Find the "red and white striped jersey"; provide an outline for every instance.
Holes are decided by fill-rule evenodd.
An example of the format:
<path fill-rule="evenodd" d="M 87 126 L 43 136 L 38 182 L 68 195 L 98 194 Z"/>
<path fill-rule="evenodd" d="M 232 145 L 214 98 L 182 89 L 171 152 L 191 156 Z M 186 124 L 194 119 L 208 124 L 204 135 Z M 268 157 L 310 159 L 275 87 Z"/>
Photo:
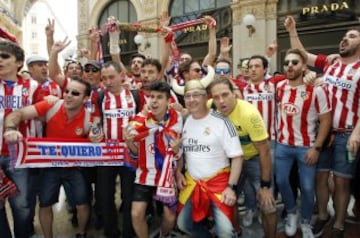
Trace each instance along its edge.
<path fill-rule="evenodd" d="M 123 131 L 123 126 L 127 125 L 130 120 L 135 116 L 136 108 L 136 103 L 131 92 L 124 89 L 121 93 L 117 95 L 113 95 L 113 94 L 105 90 L 104 95 L 102 102 L 103 124 L 103 128 L 106 139 L 115 139 L 119 140 L 123 142 L 124 141 L 123 134 L 122 129 Z"/>
<path fill-rule="evenodd" d="M 315 141 L 319 116 L 332 110 L 326 87 L 314 87 L 310 85 L 301 85 L 296 87 L 292 87 L 288 84 L 288 80 L 280 82 L 277 86 L 276 94 L 277 102 L 277 141 L 280 143 L 295 146 L 312 146 Z"/>
<path fill-rule="evenodd" d="M 276 105 L 275 98 L 276 84 L 280 81 L 285 79 L 285 76 L 278 76 L 272 78 L 268 80 L 265 80 L 258 84 L 254 84 L 248 81 L 239 88 L 244 100 L 249 102 L 255 106 L 259 111 L 263 118 L 271 140 L 273 140 L 276 138 L 275 121 L 276 120 L 275 115 Z"/>
<path fill-rule="evenodd" d="M 39 86 L 36 93 L 36 98 L 34 98 L 34 103 L 38 102 L 43 100 L 45 96 L 52 95 L 62 98 L 62 90 L 60 86 L 53 81 L 51 80 L 46 80 L 40 85 Z"/>
<path fill-rule="evenodd" d="M 0 155 L 4 156 L 8 156 L 8 151 L 7 146 L 4 142 L 3 134 L 5 129 L 4 126 L 4 121 L 6 116 L 13 111 L 24 107 L 33 104 L 33 100 L 37 97 L 35 93 L 38 87 L 38 83 L 33 80 L 24 80 L 22 77 L 18 76 L 18 81 L 13 84 L 14 85 L 9 84 L 4 80 L 0 80 L 0 130 L 1 134 L 0 139 Z M 25 137 L 34 136 L 31 134 L 29 121 L 22 121 L 19 126 L 19 130 L 23 135 Z"/>
<path fill-rule="evenodd" d="M 332 125 L 333 129 L 350 129 L 354 128 L 360 116 L 360 59 L 356 62 L 347 65 L 337 61 L 330 65 L 326 61 L 326 56 L 320 55 L 316 58 L 315 66 L 323 70 L 324 74 L 323 77 L 323 81 L 327 84 L 330 98 L 333 110 L 332 111 Z"/>
<path fill-rule="evenodd" d="M 43 100 L 45 96 L 52 95 L 57 97 L 62 98 L 62 91 L 59 85 L 54 82 L 54 81 L 50 80 L 46 80 L 41 84 L 40 84 L 35 93 L 36 97 L 34 99 L 34 103 L 39 102 Z M 43 137 L 44 133 L 43 129 L 44 127 L 44 122 L 40 120 L 36 119 L 32 119 L 30 123 L 30 126 L 32 134 L 35 133 L 35 134 L 31 136 L 39 137 Z"/>
<path fill-rule="evenodd" d="M 133 122 L 135 126 L 135 128 L 139 134 L 146 133 L 146 137 L 139 142 L 138 162 L 138 167 L 136 173 L 135 183 L 152 186 L 157 186 L 161 175 L 161 171 L 158 167 L 156 163 L 155 156 L 155 149 L 154 144 L 156 143 L 155 136 L 155 132 L 158 131 L 158 122 L 151 117 L 148 113 L 147 119 L 140 115 L 139 113 L 135 118 Z M 183 123 L 181 114 L 173 109 L 169 109 L 167 115 L 167 120 L 163 122 L 164 124 L 164 130 L 169 131 L 169 133 L 173 133 L 175 136 L 181 133 Z M 169 141 L 170 139 L 166 132 L 164 132 L 162 137 L 165 147 L 169 147 Z"/>

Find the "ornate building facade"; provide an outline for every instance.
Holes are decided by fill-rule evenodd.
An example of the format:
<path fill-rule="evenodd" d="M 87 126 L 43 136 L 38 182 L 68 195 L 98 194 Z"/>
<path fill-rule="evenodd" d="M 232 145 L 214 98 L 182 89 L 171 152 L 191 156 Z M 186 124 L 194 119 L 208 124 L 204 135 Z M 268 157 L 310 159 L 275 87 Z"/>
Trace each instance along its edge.
<path fill-rule="evenodd" d="M 276 38 L 276 20 L 277 0 L 169 0 L 104 0 L 100 1 L 90 0 L 78 0 L 79 18 L 78 17 L 79 30 L 78 41 L 79 47 L 86 47 L 88 43 L 87 40 L 87 31 L 92 26 L 100 27 L 105 23 L 108 16 L 112 15 L 118 18 L 122 22 L 139 22 L 144 25 L 149 26 L 157 26 L 159 21 L 159 16 L 166 11 L 172 18 L 170 24 L 182 22 L 199 18 L 205 15 L 212 15 L 217 21 L 217 38 L 224 36 L 229 36 L 232 40 L 233 50 L 232 55 L 235 66 L 240 58 L 247 57 L 253 54 L 263 54 L 267 45 Z M 176 41 L 180 50 L 191 52 L 195 58 L 200 59 L 206 55 L 207 47 L 207 37 L 206 30 L 194 30 L 194 31 L 176 35 Z M 145 39 L 144 43 L 152 46 L 148 48 L 141 46 L 137 49 L 136 45 L 133 41 L 134 33 L 123 33 L 120 37 L 120 46 L 122 50 L 122 54 L 125 59 L 129 55 L 137 50 L 146 48 L 143 53 L 158 57 L 160 54 L 159 49 L 162 41 L 157 34 L 142 33 Z M 250 36 L 247 29 L 242 20 L 244 15 L 249 13 L 253 14 L 256 19 L 254 26 L 256 32 Z"/>

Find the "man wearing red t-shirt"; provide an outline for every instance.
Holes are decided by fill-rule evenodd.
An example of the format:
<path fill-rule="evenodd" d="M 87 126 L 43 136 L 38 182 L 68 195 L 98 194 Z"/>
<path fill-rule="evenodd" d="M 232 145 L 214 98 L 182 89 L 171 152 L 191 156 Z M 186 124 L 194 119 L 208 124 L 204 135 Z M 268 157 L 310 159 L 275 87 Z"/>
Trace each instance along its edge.
<path fill-rule="evenodd" d="M 57 101 L 54 105 L 46 101 L 42 101 L 15 111 L 8 115 L 5 120 L 5 126 L 7 130 L 4 136 L 6 142 L 11 143 L 21 140 L 22 134 L 18 131 L 18 127 L 21 122 L 39 117 L 46 116 L 47 120 L 45 136 L 55 138 L 85 138 L 88 134 L 88 127 L 86 126 L 90 119 L 89 113 L 85 109 L 84 103 L 88 100 L 91 89 L 89 84 L 80 78 L 73 77 L 64 92 L 64 100 Z M 59 201 L 58 200 L 60 185 L 66 182 L 70 184 L 70 188 L 75 200 L 77 211 L 79 226 L 79 232 L 75 237 L 82 238 L 86 237 L 86 226 L 89 215 L 89 207 L 85 181 L 79 169 L 65 168 L 47 168 L 43 170 L 41 182 L 39 219 L 45 238 L 53 238 L 52 228 L 53 218 L 52 205 Z"/>

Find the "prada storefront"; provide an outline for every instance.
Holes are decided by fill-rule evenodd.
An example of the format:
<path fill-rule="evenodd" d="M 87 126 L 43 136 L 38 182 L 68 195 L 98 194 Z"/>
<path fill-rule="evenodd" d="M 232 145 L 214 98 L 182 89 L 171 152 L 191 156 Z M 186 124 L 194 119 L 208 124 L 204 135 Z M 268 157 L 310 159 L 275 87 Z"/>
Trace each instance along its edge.
<path fill-rule="evenodd" d="M 197 19 L 209 15 L 213 17 L 217 23 L 217 40 L 224 36 L 232 37 L 232 11 L 230 5 L 232 0 L 193 0 L 189 1 L 183 0 L 175 0 L 170 2 L 168 12 L 171 17 L 170 21 L 170 25 L 176 24 Z M 206 24 L 200 24 L 202 25 L 191 26 L 175 32 L 175 41 L 178 47 L 181 52 L 191 52 L 194 59 L 201 60 L 204 58 L 208 50 L 208 29 Z M 112 15 L 117 17 L 120 22 L 138 22 L 138 17 L 131 1 L 125 1 L 121 0 L 111 2 L 103 11 L 99 19 L 98 26 L 103 27 L 108 17 Z M 130 32 L 122 31 L 120 35 L 120 41 L 121 55 L 123 62 L 127 63 L 133 53 L 138 51 L 145 54 L 143 47 L 139 47 L 135 44 L 134 39 L 136 32 Z M 105 60 L 109 60 L 108 37 L 106 33 L 102 38 L 103 55 Z M 145 34 L 145 38 L 147 41 L 146 32 Z"/>
<path fill-rule="evenodd" d="M 360 15 L 360 0 L 340 0 L 336 1 L 332 0 L 314 0 L 310 1 L 302 0 L 292 1 L 294 0 L 279 0 L 277 10 L 278 14 L 277 23 L 279 51 L 278 65 L 283 65 L 279 63 L 284 58 L 286 51 L 290 46 L 290 42 L 288 34 L 283 25 L 286 15 L 292 15 L 295 19 L 297 23 L 297 28 L 299 36 L 304 46 L 308 51 L 316 54 L 320 53 L 327 54 L 338 53 L 339 44 L 346 31 L 350 29 L 360 27 L 359 17 Z"/>
<path fill-rule="evenodd" d="M 340 40 L 347 30 L 359 26 L 360 6 L 360 0 L 260 0 L 256 1 L 248 0 L 164 0 L 160 1 L 150 0 L 108 0 L 104 1 L 97 1 L 94 8 L 89 7 L 89 19 L 97 19 L 96 25 L 102 27 L 109 16 L 115 16 L 122 22 L 139 22 L 145 26 L 157 27 L 159 23 L 159 17 L 161 13 L 166 12 L 171 16 L 170 25 L 190 21 L 208 15 L 212 16 L 217 21 L 217 36 L 218 44 L 221 37 L 228 36 L 232 41 L 232 54 L 235 67 L 240 59 L 256 54 L 264 54 L 267 45 L 269 45 L 276 38 L 278 43 L 278 54 L 271 59 L 271 71 L 281 70 L 281 62 L 289 46 L 289 37 L 283 25 L 286 16 L 291 14 L 295 18 L 300 38 L 307 50 L 313 53 L 337 53 Z M 180 31 L 175 32 L 175 40 L 180 51 L 191 53 L 195 59 L 202 60 L 208 49 L 208 30 L 206 25 L 197 25 L 188 27 Z M 135 44 L 134 39 L 136 32 L 130 32 L 122 31 L 120 37 L 121 56 L 125 65 L 128 61 L 130 56 L 137 51 L 144 54 L 159 58 L 162 41 L 157 33 L 141 33 L 143 44 Z M 251 14 L 255 17 L 254 34 L 248 34 L 248 30 L 243 20 L 246 14 Z M 105 33 L 102 38 L 103 55 L 106 60 L 110 60 L 108 48 L 108 37 Z M 86 35 L 85 28 L 86 23 L 84 20 L 84 36 Z"/>

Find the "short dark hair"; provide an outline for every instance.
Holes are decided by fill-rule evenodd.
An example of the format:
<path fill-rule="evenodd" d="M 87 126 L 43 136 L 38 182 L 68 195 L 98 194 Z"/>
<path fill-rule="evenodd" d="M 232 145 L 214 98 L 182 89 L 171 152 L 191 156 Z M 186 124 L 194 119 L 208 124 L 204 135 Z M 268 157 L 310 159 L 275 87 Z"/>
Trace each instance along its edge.
<path fill-rule="evenodd" d="M 232 64 L 230 60 L 224 58 L 220 58 L 216 60 L 215 64 L 217 65 L 219 63 L 227 63 L 229 66 L 231 70 L 232 68 Z"/>
<path fill-rule="evenodd" d="M 227 78 L 221 75 L 218 76 L 208 85 L 207 90 L 208 93 L 211 94 L 211 90 L 215 85 L 222 84 L 228 85 L 229 88 L 231 92 L 234 92 L 234 86 L 232 82 Z"/>
<path fill-rule="evenodd" d="M 105 63 L 104 64 L 102 67 L 103 68 L 107 68 L 113 66 L 115 70 L 119 73 L 122 72 L 122 69 L 119 63 L 114 61 L 109 61 Z"/>
<path fill-rule="evenodd" d="M 67 60 L 67 61 L 64 68 L 65 73 L 67 72 L 69 67 L 71 64 L 75 64 L 79 66 L 80 66 L 81 72 L 83 72 L 83 68 L 82 64 L 78 61 L 72 60 Z"/>
<path fill-rule="evenodd" d="M 166 94 L 167 99 L 170 99 L 171 95 L 171 89 L 169 84 L 164 81 L 154 81 L 154 82 L 150 84 L 149 90 L 152 91 L 167 93 Z"/>
<path fill-rule="evenodd" d="M 131 55 L 130 59 L 130 63 L 134 58 L 142 58 L 144 60 L 147 58 L 142 54 L 138 53 L 134 53 L 136 54 Z"/>
<path fill-rule="evenodd" d="M 23 63 L 25 58 L 24 50 L 17 44 L 7 40 L 3 40 L 1 41 L 0 42 L 0 51 L 2 51 L 10 54 L 15 56 L 16 62 L 21 62 Z M 19 71 L 23 66 L 23 64 L 17 69 Z"/>
<path fill-rule="evenodd" d="M 289 54 L 295 54 L 299 56 L 302 60 L 305 65 L 307 61 L 307 55 L 305 51 L 297 48 L 294 48 L 292 49 L 287 50 L 286 55 L 287 56 Z"/>
<path fill-rule="evenodd" d="M 250 61 L 253 59 L 260 59 L 262 62 L 264 70 L 265 69 L 269 68 L 268 67 L 268 61 L 264 56 L 260 55 L 254 55 L 249 58 L 249 63 L 250 65 Z"/>
<path fill-rule="evenodd" d="M 72 76 L 71 79 L 71 81 L 74 81 L 79 82 L 79 83 L 84 85 L 85 87 L 85 96 L 90 96 L 91 92 L 91 86 L 89 82 L 85 80 L 78 76 Z"/>
<path fill-rule="evenodd" d="M 184 78 L 183 75 L 185 72 L 189 72 L 190 70 L 191 65 L 195 62 L 192 58 L 191 60 L 187 61 L 184 62 L 179 65 L 178 69 L 178 73 L 181 78 Z"/>
<path fill-rule="evenodd" d="M 160 72 L 161 72 L 162 67 L 160 61 L 158 59 L 152 58 L 147 58 L 143 61 L 142 66 L 143 67 L 147 65 L 152 65 L 156 67 L 159 73 Z"/>

